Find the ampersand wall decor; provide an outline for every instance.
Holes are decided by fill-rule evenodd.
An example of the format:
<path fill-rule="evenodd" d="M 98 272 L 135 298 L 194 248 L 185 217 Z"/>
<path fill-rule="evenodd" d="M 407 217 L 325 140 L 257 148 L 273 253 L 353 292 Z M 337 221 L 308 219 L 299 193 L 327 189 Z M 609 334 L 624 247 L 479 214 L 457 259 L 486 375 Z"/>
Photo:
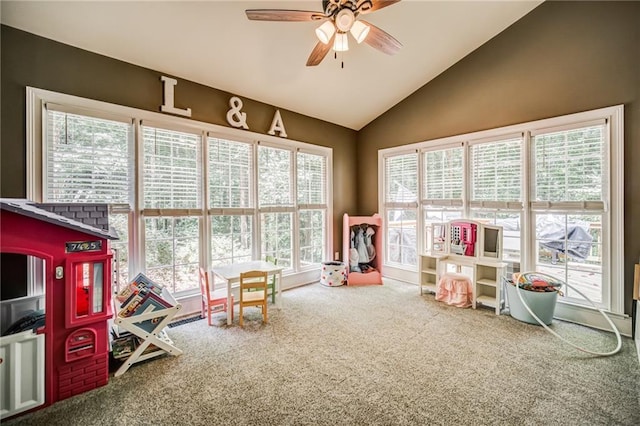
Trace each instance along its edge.
<path fill-rule="evenodd" d="M 245 112 L 241 112 L 242 106 L 243 108 L 243 103 L 241 99 L 235 96 L 230 98 L 229 103 L 230 109 L 227 113 L 226 118 L 228 123 L 232 126 L 238 128 L 249 129 L 246 120 L 247 115 Z"/>

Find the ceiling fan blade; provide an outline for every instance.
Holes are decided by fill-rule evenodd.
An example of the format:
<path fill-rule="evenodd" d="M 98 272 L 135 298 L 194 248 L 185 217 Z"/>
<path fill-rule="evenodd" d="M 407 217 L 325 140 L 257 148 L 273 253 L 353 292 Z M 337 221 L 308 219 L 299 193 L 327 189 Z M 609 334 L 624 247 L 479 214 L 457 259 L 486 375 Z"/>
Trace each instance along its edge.
<path fill-rule="evenodd" d="M 360 14 L 365 14 L 373 12 L 394 4 L 399 2 L 401 0 L 365 0 L 358 3 L 360 3 L 358 6 Z M 370 7 L 369 5 L 370 2 Z"/>
<path fill-rule="evenodd" d="M 392 55 L 398 52 L 402 46 L 400 42 L 388 33 L 368 22 L 361 20 L 361 22 L 369 26 L 370 30 L 364 41 L 371 46 L 387 54 Z"/>
<path fill-rule="evenodd" d="M 315 66 L 319 64 L 324 58 L 331 49 L 334 43 L 335 33 L 331 38 L 329 42 L 325 44 L 319 41 L 314 48 L 311 53 L 307 61 L 306 66 Z"/>
<path fill-rule="evenodd" d="M 328 19 L 322 12 L 311 11 L 291 10 L 269 9 L 247 9 L 245 12 L 249 20 L 272 21 L 318 21 Z"/>

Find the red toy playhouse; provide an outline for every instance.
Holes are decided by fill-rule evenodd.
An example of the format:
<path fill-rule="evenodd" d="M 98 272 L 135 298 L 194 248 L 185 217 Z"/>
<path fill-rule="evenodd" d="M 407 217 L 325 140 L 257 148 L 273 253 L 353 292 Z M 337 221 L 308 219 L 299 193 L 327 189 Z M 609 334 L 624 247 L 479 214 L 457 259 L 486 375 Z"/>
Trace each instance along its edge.
<path fill-rule="evenodd" d="M 19 318 L 11 317 L 12 324 L 2 324 L 0 375 L 3 381 L 0 402 L 0 417 L 7 418 L 34 408 L 50 405 L 55 402 L 104 385 L 108 382 L 109 339 L 108 320 L 112 317 L 111 300 L 111 285 L 112 257 L 109 241 L 117 238 L 115 231 L 109 230 L 107 205 L 93 204 L 38 204 L 24 200 L 0 199 L 0 252 L 42 258 L 44 265 L 41 286 L 44 290 L 43 306 L 38 306 L 25 317 Z M 24 297 L 13 300 L 2 300 L 3 308 L 20 306 L 20 302 L 31 298 Z M 10 285 L 3 280 L 3 292 Z"/>

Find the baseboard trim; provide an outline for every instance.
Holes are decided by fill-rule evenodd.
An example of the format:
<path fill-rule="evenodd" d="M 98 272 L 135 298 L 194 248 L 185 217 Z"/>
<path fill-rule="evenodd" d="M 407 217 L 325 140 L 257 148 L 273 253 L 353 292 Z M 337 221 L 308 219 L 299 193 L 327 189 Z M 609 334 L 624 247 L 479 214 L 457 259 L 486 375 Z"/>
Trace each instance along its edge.
<path fill-rule="evenodd" d="M 597 310 L 592 308 L 567 304 L 559 302 L 556 307 L 554 318 L 579 324 L 606 331 L 613 332 L 612 328 L 601 313 Z M 610 313 L 606 313 L 607 315 L 615 325 L 622 336 L 631 337 L 632 333 L 632 325 L 631 317 L 627 315 L 622 315 Z"/>

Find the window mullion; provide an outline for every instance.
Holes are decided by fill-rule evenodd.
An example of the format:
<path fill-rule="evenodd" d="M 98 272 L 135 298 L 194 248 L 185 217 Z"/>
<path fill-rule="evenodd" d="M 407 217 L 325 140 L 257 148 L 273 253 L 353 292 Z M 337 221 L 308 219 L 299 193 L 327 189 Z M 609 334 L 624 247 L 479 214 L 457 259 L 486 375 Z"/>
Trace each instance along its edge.
<path fill-rule="evenodd" d="M 200 266 L 206 270 L 210 270 L 211 264 L 211 251 L 210 236 L 211 234 L 210 219 L 207 213 L 209 208 L 210 201 L 209 196 L 209 175 L 210 171 L 209 162 L 209 142 L 207 133 L 204 129 L 201 134 L 201 159 L 200 166 L 202 171 L 200 184 L 201 186 L 201 217 L 199 229 L 200 255 Z"/>

